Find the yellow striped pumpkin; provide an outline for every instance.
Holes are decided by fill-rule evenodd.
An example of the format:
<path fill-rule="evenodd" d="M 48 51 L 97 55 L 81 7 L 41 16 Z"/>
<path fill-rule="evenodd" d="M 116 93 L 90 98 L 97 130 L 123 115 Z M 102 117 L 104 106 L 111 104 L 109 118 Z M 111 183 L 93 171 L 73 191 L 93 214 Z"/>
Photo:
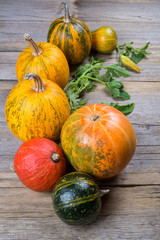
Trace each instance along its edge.
<path fill-rule="evenodd" d="M 110 27 L 106 26 L 104 26 L 92 32 L 92 49 L 100 53 L 104 54 L 108 54 L 114 51 L 117 45 L 118 39 L 117 40 L 117 35 L 114 29 Z"/>
<path fill-rule="evenodd" d="M 70 113 L 69 108 L 69 103 L 67 98 L 63 90 L 55 83 L 49 80 L 42 79 L 37 75 L 33 73 L 26 74 L 26 79 L 30 80 L 24 80 L 16 85 L 9 94 L 7 98 L 5 109 L 5 114 L 7 123 L 9 127 L 13 134 L 21 140 L 24 141 L 34 138 L 38 138 L 42 137 L 47 138 L 53 140 L 57 140 L 59 137 L 61 129 L 64 123 L 69 116 Z"/>
<path fill-rule="evenodd" d="M 62 51 L 56 46 L 50 43 L 43 42 L 35 43 L 29 34 L 24 34 L 24 38 L 29 45 L 30 46 L 25 49 L 24 49 L 18 58 L 16 66 L 16 69 L 17 79 L 20 83 L 24 78 L 25 74 L 30 73 L 28 72 L 33 72 L 37 74 L 42 78 L 45 78 L 50 80 L 56 83 L 63 89 L 66 85 L 68 81 L 69 77 L 69 66 L 66 58 Z"/>
<path fill-rule="evenodd" d="M 82 62 L 89 54 L 91 49 L 92 41 L 91 37 L 91 33 L 88 27 L 84 22 L 77 18 L 70 16 L 69 12 L 69 8 L 67 3 L 63 3 L 65 7 L 65 13 L 64 17 L 59 18 L 52 22 L 52 24 L 51 24 L 48 32 L 47 41 L 52 43 L 58 46 L 64 53 L 67 59 L 70 64 L 77 64 Z"/>

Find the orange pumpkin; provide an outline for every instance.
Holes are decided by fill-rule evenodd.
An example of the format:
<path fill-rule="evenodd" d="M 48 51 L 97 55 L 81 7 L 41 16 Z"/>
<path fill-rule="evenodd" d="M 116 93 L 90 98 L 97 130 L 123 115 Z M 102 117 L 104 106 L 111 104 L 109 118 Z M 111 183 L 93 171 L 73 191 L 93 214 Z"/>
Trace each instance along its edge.
<path fill-rule="evenodd" d="M 66 167 L 66 163 L 62 149 L 54 142 L 48 139 L 44 138 L 35 138 L 27 141 L 22 144 L 18 150 L 15 156 L 14 163 L 14 168 L 17 175 L 22 183 L 27 187 L 35 191 L 43 192 L 46 191 L 51 191 L 59 178 L 65 174 Z"/>
<path fill-rule="evenodd" d="M 61 135 L 61 141 L 62 147 L 64 151 L 74 168 L 78 171 L 85 172 L 99 179 L 103 179 L 112 177 L 118 174 L 124 169 L 131 159 L 135 151 L 136 143 L 136 136 L 133 128 L 126 116 L 116 109 L 110 106 L 102 104 L 91 104 L 81 108 L 72 113 L 65 123 L 62 128 Z"/>
<path fill-rule="evenodd" d="M 28 47 L 22 51 L 22 52 L 19 56 L 16 65 L 16 69 L 17 79 L 19 82 L 23 81 L 25 74 L 32 72 L 38 74 L 41 78 L 48 79 L 56 83 L 63 89 L 66 85 L 68 81 L 69 77 L 69 66 L 65 56 L 61 50 L 56 46 L 50 43 L 42 42 L 40 42 L 36 44 L 30 36 L 31 35 L 25 33 L 24 38 L 29 45 L 29 47 Z"/>
<path fill-rule="evenodd" d="M 26 75 L 26 79 L 30 80 L 25 80 L 19 83 L 12 89 L 7 98 L 5 109 L 5 114 L 8 125 L 13 134 L 23 141 L 30 140 L 28 139 L 42 137 L 47 138 L 53 140 L 58 140 L 62 126 L 68 117 L 70 113 L 69 104 L 68 100 L 65 94 L 61 88 L 55 83 L 49 80 L 41 79 L 37 74 L 31 73 Z"/>

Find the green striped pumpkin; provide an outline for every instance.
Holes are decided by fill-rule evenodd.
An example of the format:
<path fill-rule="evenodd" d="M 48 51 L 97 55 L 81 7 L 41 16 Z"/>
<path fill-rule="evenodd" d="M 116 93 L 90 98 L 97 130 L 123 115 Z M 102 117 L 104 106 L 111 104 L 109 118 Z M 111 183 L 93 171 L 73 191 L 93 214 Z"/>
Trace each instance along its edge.
<path fill-rule="evenodd" d="M 89 54 L 91 49 L 92 42 L 92 38 L 91 33 L 88 27 L 84 22 L 77 18 L 69 16 L 69 11 L 68 4 L 64 3 L 65 9 L 65 16 L 57 19 L 51 23 L 48 33 L 47 40 L 47 41 L 56 45 L 62 50 L 66 57 L 69 63 L 74 65 L 75 64 L 81 63 Z"/>
<path fill-rule="evenodd" d="M 94 181 L 92 177 L 84 173 L 78 172 L 72 172 L 62 177 L 56 184 L 52 192 L 52 197 L 53 205 L 55 212 L 60 219 L 66 223 L 70 225 L 82 225 L 87 224 L 93 221 L 98 215 L 100 211 L 101 207 L 101 196 L 110 190 L 99 190 L 98 185 Z"/>

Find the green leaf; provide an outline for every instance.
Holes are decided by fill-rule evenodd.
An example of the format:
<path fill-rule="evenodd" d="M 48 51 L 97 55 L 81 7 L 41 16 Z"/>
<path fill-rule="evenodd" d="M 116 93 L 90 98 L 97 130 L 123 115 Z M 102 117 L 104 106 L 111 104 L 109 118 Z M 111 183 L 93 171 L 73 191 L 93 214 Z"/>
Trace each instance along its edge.
<path fill-rule="evenodd" d="M 82 96 L 86 93 L 84 92 L 89 92 L 94 90 L 96 86 L 95 82 L 98 82 L 106 86 L 109 90 L 112 96 L 117 98 L 118 97 L 125 99 L 129 99 L 129 94 L 124 91 L 123 88 L 123 84 L 118 80 L 114 78 L 116 77 L 118 78 L 122 76 L 125 77 L 129 76 L 129 72 L 124 68 L 120 67 L 121 63 L 115 64 L 108 66 L 103 66 L 104 59 L 100 59 L 96 60 L 92 57 L 88 63 L 84 65 L 79 66 L 76 71 L 74 77 L 67 85 L 65 89 L 65 92 L 69 101 L 71 113 L 77 109 L 85 105 L 88 99 L 82 100 Z M 106 73 L 102 76 L 100 72 L 101 69 L 105 69 Z"/>
<path fill-rule="evenodd" d="M 133 103 L 129 104 L 119 105 L 119 103 L 115 103 L 111 102 L 109 105 L 107 102 L 102 102 L 100 103 L 112 106 L 123 113 L 124 114 L 126 115 L 132 112 L 133 112 L 135 104 Z"/>
<path fill-rule="evenodd" d="M 118 98 L 122 98 L 126 100 L 130 99 L 130 95 L 126 92 L 123 89 L 123 85 L 119 80 L 115 79 L 111 79 L 110 81 L 106 83 L 106 85 L 110 92 L 113 97 Z"/>
<path fill-rule="evenodd" d="M 138 63 L 145 57 L 146 57 L 147 54 L 151 54 L 150 52 L 146 52 L 146 50 L 149 46 L 150 42 L 146 43 L 143 47 L 139 48 L 136 48 L 132 46 L 133 42 L 128 42 L 130 43 L 126 43 L 122 45 L 120 45 L 116 48 L 118 49 L 121 48 L 124 55 L 128 57 L 130 57 L 131 60 L 137 64 Z"/>
<path fill-rule="evenodd" d="M 122 76 L 125 77 L 131 76 L 130 75 L 130 73 L 124 68 L 118 66 L 119 64 L 118 65 L 116 64 L 108 66 L 107 67 L 108 73 L 105 74 L 106 77 L 109 76 L 110 73 L 110 76 L 114 77 L 112 78 L 116 77 L 118 78 Z"/>
<path fill-rule="evenodd" d="M 125 99 L 125 100 L 129 100 L 130 99 L 130 95 L 125 91 L 121 89 L 120 92 L 120 96 L 118 97 Z"/>

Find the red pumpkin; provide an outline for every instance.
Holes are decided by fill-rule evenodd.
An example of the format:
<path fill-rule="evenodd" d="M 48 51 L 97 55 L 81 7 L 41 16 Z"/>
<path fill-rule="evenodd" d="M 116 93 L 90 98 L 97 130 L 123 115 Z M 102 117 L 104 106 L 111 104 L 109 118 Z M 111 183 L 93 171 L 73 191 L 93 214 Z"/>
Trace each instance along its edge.
<path fill-rule="evenodd" d="M 122 171 L 127 165 L 131 159 L 134 153 L 136 145 L 136 136 L 133 128 L 131 124 L 125 115 L 113 107 L 102 104 L 91 104 L 81 108 L 77 110 L 67 119 L 62 128 L 61 135 L 61 141 L 62 147 L 64 151 L 71 163 L 74 168 L 78 171 L 85 172 L 99 179 L 103 179 L 112 177 L 116 175 Z"/>
<path fill-rule="evenodd" d="M 35 191 L 43 192 L 46 191 L 51 191 L 59 178 L 65 174 L 66 166 L 66 162 L 63 153 L 62 149 L 54 142 L 48 139 L 44 138 L 33 138 L 23 143 L 18 150 L 15 156 L 14 163 L 14 168 L 17 175 L 22 183 L 27 187 Z"/>

